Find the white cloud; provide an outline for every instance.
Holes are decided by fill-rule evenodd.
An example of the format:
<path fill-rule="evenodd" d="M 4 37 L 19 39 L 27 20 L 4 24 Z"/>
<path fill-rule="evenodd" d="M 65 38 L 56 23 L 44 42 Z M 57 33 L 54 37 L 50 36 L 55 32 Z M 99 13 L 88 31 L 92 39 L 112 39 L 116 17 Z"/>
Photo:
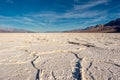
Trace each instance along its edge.
<path fill-rule="evenodd" d="M 22 16 L 11 17 L 5 16 L 0 16 L 0 25 L 4 25 L 4 24 L 15 27 L 12 25 L 17 24 L 25 25 L 27 27 L 31 27 L 29 26 L 33 27 L 37 27 L 35 28 L 39 27 L 43 27 L 46 25 L 42 22 L 38 21 L 39 20 L 28 18 L 30 17 Z M 15 26 L 19 26 L 21 25 L 17 25 Z"/>
<path fill-rule="evenodd" d="M 78 11 L 80 12 L 76 11 L 71 11 L 73 12 L 69 11 L 65 13 L 59 14 L 58 14 L 54 12 L 48 12 L 33 14 L 27 16 L 36 17 L 40 17 L 38 18 L 42 17 L 47 19 L 48 18 L 52 18 L 50 19 L 56 18 L 54 19 L 65 18 L 91 18 L 101 15 L 105 14 L 104 15 L 106 14 L 106 11 L 90 10 L 86 10 L 88 11 Z"/>
<path fill-rule="evenodd" d="M 92 1 L 94 0 L 87 2 L 86 4 L 80 5 L 74 5 L 74 10 L 82 10 L 90 8 L 98 5 L 108 3 L 110 1 L 106 0 L 99 0 L 95 1 L 97 0 Z"/>
<path fill-rule="evenodd" d="M 95 1 L 91 0 L 90 1 L 82 5 L 75 5 L 72 9 L 67 11 L 67 12 L 60 14 L 56 13 L 53 11 L 46 12 L 34 14 L 28 15 L 33 17 L 42 18 L 44 20 L 49 21 L 47 22 L 57 21 L 57 19 L 66 18 L 66 19 L 70 18 L 68 19 L 73 18 L 94 18 L 100 16 L 108 14 L 107 13 L 107 11 L 103 11 L 93 10 L 88 10 L 88 8 L 91 8 L 98 5 L 107 3 L 110 1 L 106 0 L 93 0 Z M 76 0 L 74 1 L 78 2 L 81 0 Z"/>
<path fill-rule="evenodd" d="M 26 21 L 31 22 L 33 21 L 33 19 L 26 17 L 21 17 L 22 19 Z"/>

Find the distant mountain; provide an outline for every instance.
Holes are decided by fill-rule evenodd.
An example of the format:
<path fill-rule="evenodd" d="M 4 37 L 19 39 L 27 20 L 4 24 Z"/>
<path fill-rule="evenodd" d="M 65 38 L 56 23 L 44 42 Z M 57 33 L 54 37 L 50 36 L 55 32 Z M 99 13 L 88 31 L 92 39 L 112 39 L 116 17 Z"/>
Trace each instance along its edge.
<path fill-rule="evenodd" d="M 63 31 L 66 32 L 97 32 L 110 33 L 116 33 L 120 32 L 120 18 L 119 18 L 115 20 L 113 20 L 105 24 L 102 24 L 94 26 L 88 27 L 84 29 L 79 29 L 68 31 Z"/>
<path fill-rule="evenodd" d="M 0 28 L 0 33 L 33 33 L 35 32 L 31 31 L 21 29 L 9 28 Z"/>
<path fill-rule="evenodd" d="M 62 33 L 62 31 L 47 31 L 44 33 Z"/>

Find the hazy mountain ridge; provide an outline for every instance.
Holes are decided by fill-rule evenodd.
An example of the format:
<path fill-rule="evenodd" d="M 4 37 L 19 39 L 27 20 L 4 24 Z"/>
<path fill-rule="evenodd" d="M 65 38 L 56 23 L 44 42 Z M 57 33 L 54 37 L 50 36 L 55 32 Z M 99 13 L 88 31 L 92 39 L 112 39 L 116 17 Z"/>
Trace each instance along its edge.
<path fill-rule="evenodd" d="M 0 28 L 0 33 L 35 33 L 32 31 L 21 29 L 9 28 L 8 28 Z"/>
<path fill-rule="evenodd" d="M 100 32 L 111 33 L 115 33 L 120 32 L 120 18 L 118 18 L 118 19 L 110 21 L 110 22 L 104 24 L 100 24 L 95 26 L 88 27 L 84 29 L 79 29 L 67 31 L 63 31 L 66 32 Z"/>

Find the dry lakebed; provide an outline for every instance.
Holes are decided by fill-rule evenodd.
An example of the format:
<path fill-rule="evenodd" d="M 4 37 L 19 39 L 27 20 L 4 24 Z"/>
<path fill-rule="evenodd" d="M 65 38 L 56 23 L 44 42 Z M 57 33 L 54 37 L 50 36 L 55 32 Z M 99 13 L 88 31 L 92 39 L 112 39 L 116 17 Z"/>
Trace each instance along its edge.
<path fill-rule="evenodd" d="M 118 33 L 1 33 L 0 36 L 0 80 L 120 80 L 120 34 Z"/>

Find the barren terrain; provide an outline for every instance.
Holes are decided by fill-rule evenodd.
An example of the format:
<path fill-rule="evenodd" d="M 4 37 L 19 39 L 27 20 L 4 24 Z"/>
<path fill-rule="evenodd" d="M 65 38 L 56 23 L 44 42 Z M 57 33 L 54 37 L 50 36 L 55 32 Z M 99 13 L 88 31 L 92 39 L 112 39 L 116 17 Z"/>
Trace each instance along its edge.
<path fill-rule="evenodd" d="M 18 34 L 12 33 L 1 33 L 0 36 L 0 80 L 120 80 L 120 34 L 118 33 L 66 33 L 16 33 Z"/>

